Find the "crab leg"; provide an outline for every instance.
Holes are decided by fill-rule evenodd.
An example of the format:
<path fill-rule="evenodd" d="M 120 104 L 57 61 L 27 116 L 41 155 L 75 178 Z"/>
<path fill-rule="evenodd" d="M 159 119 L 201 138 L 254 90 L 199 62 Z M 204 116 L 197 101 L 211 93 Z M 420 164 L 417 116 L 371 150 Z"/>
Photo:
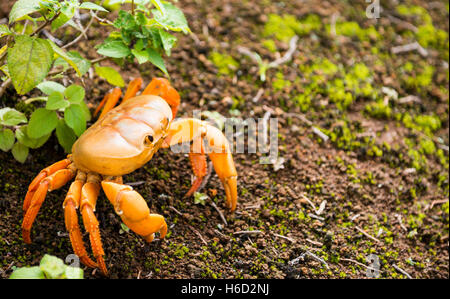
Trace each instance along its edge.
<path fill-rule="evenodd" d="M 176 144 L 191 141 L 200 138 L 207 141 L 207 145 L 205 150 L 208 154 L 213 163 L 214 168 L 225 189 L 227 204 L 230 209 L 234 212 L 237 202 L 237 174 L 227 139 L 220 130 L 200 120 L 199 119 L 181 119 L 173 122 L 169 128 L 168 135 L 163 144 L 163 147 L 169 147 Z M 196 157 L 194 161 L 203 169 L 204 162 L 199 162 L 200 158 Z M 195 149 L 194 153 L 200 154 L 202 153 Z M 194 166 L 194 174 L 196 170 Z"/>
<path fill-rule="evenodd" d="M 78 222 L 78 217 L 76 209 L 78 209 L 80 203 L 81 195 L 82 188 L 85 182 L 86 178 L 86 174 L 82 172 L 78 172 L 76 179 L 71 185 L 68 192 L 63 205 L 65 218 L 65 222 L 66 228 L 69 233 L 70 238 L 73 250 L 76 255 L 80 258 L 81 262 L 87 266 L 92 268 L 97 267 L 97 263 L 96 263 L 90 259 L 85 248 L 80 229 Z"/>
<path fill-rule="evenodd" d="M 176 116 L 178 108 L 180 104 L 180 96 L 177 91 L 173 88 L 168 80 L 163 78 L 154 78 L 145 89 L 142 93 L 144 95 L 155 95 L 160 97 L 164 99 L 168 103 L 172 110 L 173 118 Z"/>
<path fill-rule="evenodd" d="M 113 206 L 116 212 L 121 218 L 125 225 L 137 234 L 143 237 L 147 242 L 151 242 L 154 238 L 154 233 L 159 232 L 161 239 L 164 238 L 167 232 L 167 225 L 163 216 L 156 214 L 150 214 L 150 210 L 145 201 L 139 193 L 133 190 L 131 186 L 116 183 L 109 181 L 102 181 L 102 187 L 107 197 Z"/>
<path fill-rule="evenodd" d="M 73 178 L 76 172 L 75 168 L 72 163 L 67 169 L 62 169 L 58 170 L 51 175 L 42 180 L 34 193 L 29 206 L 26 211 L 23 221 L 22 226 L 22 234 L 24 242 L 30 244 L 31 242 L 30 233 L 32 225 L 38 213 L 41 206 L 45 199 L 46 195 L 48 191 L 52 191 L 60 188 L 63 186 Z"/>
<path fill-rule="evenodd" d="M 122 103 L 135 96 L 140 89 L 143 81 L 142 78 L 137 78 L 130 82 L 130 83 L 124 96 L 122 100 Z"/>
<path fill-rule="evenodd" d="M 197 138 L 194 142 L 193 147 L 192 145 L 191 153 L 189 153 L 189 157 L 194 174 L 196 178 L 195 179 L 190 189 L 186 194 L 185 197 L 189 197 L 193 195 L 198 189 L 200 187 L 204 177 L 207 173 L 207 167 L 206 156 L 204 152 L 204 147 L 202 138 Z M 200 153 L 196 153 L 194 149 L 198 145 L 200 149 Z"/>
<path fill-rule="evenodd" d="M 98 266 L 104 275 L 107 275 L 107 271 L 103 256 L 105 255 L 102 245 L 99 227 L 99 223 L 94 213 L 97 199 L 99 194 L 100 188 L 100 178 L 98 175 L 89 173 L 87 176 L 87 179 L 81 190 L 81 199 L 80 204 L 83 222 L 86 230 L 89 232 L 91 247 L 95 258 L 96 258 Z"/>
<path fill-rule="evenodd" d="M 67 166 L 71 163 L 70 159 L 66 159 L 59 161 L 44 169 L 35 177 L 31 183 L 28 188 L 27 194 L 26 194 L 23 206 L 23 210 L 26 212 L 27 211 L 29 207 L 34 194 L 42 181 L 43 180 L 50 175 L 61 169 L 67 168 Z"/>
<path fill-rule="evenodd" d="M 108 112 L 115 107 L 121 96 L 122 92 L 120 88 L 114 88 L 106 100 L 105 104 L 104 102 L 104 107 L 101 114 L 100 114 L 99 118 L 101 118 Z"/>

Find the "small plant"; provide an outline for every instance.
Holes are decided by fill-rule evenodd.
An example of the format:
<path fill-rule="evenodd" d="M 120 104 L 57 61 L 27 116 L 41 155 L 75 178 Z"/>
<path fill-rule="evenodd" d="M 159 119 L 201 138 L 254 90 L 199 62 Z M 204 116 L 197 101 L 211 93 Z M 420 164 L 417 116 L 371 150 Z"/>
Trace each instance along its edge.
<path fill-rule="evenodd" d="M 142 1 L 109 1 L 109 6 L 117 3 L 132 2 L 132 12 L 120 10 L 118 18 L 111 24 L 115 29 L 103 43 L 98 46 L 98 53 L 105 56 L 117 59 L 118 64 L 122 64 L 126 61 L 131 61 L 135 58 L 139 64 L 149 62 L 157 67 L 167 75 L 168 73 L 161 54 L 171 55 L 171 51 L 177 40 L 177 38 L 168 32 L 182 32 L 186 34 L 190 32 L 186 19 L 182 11 L 172 4 L 158 0 L 151 0 L 154 10 L 148 5 L 150 1 L 140 0 Z"/>
<path fill-rule="evenodd" d="M 8 279 L 83 279 L 83 270 L 77 267 L 68 266 L 64 264 L 63 260 L 60 259 L 54 256 L 48 255 L 46 254 L 42 259 L 39 266 L 30 267 L 26 267 L 16 268 Z"/>

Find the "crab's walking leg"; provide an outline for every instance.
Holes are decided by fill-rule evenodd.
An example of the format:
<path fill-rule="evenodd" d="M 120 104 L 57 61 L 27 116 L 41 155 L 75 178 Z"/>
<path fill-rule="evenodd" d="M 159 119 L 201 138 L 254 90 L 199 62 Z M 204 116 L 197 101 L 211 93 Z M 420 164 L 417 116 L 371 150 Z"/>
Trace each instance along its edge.
<path fill-rule="evenodd" d="M 140 89 L 141 87 L 143 82 L 142 78 L 135 78 L 137 79 L 132 80 L 129 85 L 125 94 L 122 100 L 122 103 L 135 96 Z"/>
<path fill-rule="evenodd" d="M 85 228 L 89 233 L 91 246 L 95 258 L 96 258 L 98 266 L 104 275 L 107 275 L 107 271 L 103 256 L 105 255 L 102 245 L 99 227 L 99 223 L 94 213 L 97 199 L 99 194 L 100 188 L 100 183 L 101 179 L 99 175 L 88 173 L 86 181 L 81 190 L 81 196 L 80 205 L 83 221 Z"/>
<path fill-rule="evenodd" d="M 82 188 L 85 183 L 86 179 L 86 174 L 80 171 L 77 174 L 76 179 L 71 185 L 68 192 L 63 205 L 65 218 L 65 222 L 66 228 L 69 233 L 70 238 L 72 246 L 74 252 L 80 259 L 82 263 L 89 267 L 96 268 L 98 264 L 90 259 L 85 248 L 80 229 L 78 222 L 77 210 L 80 204 Z"/>
<path fill-rule="evenodd" d="M 41 206 L 45 199 L 47 192 L 61 188 L 63 186 L 73 178 L 76 172 L 75 166 L 71 163 L 66 169 L 62 169 L 58 170 L 51 175 L 47 177 L 40 181 L 39 185 L 34 193 L 29 206 L 26 211 L 23 221 L 22 226 L 22 234 L 24 242 L 30 244 L 31 242 L 30 233 L 32 225 L 38 213 Z"/>
<path fill-rule="evenodd" d="M 163 144 L 163 147 L 169 147 L 176 144 L 187 142 L 200 138 L 206 140 L 207 142 L 205 149 L 213 163 L 214 168 L 222 183 L 225 189 L 228 207 L 233 211 L 235 210 L 237 202 L 237 174 L 228 142 L 226 138 L 220 130 L 198 119 L 180 119 L 172 123 L 168 132 L 168 135 Z M 206 165 L 202 162 L 198 162 L 200 158 L 196 157 L 198 165 Z M 201 155 L 201 151 L 196 150 L 197 151 L 193 152 Z M 194 173 L 196 170 L 194 166 Z M 200 166 L 203 168 L 206 166 Z"/>
<path fill-rule="evenodd" d="M 26 194 L 23 206 L 23 210 L 26 212 L 27 211 L 29 207 L 34 194 L 38 188 L 40 184 L 45 178 L 59 170 L 66 168 L 71 163 L 70 159 L 65 159 L 60 161 L 59 161 L 44 169 L 35 177 L 31 183 L 28 188 L 27 194 Z"/>
<path fill-rule="evenodd" d="M 203 139 L 199 137 L 199 138 L 195 139 L 191 149 L 191 153 L 189 153 L 189 157 L 191 164 L 191 166 L 195 176 L 195 179 L 190 189 L 186 194 L 185 197 L 189 197 L 193 195 L 198 189 L 201 185 L 204 177 L 207 173 L 207 167 L 206 156 L 204 150 Z M 195 148 L 199 148 L 199 153 L 196 152 Z"/>
<path fill-rule="evenodd" d="M 173 88 L 168 80 L 164 78 L 154 78 L 145 89 L 142 93 L 144 95 L 155 95 L 160 97 L 164 99 L 168 103 L 172 110 L 173 118 L 177 115 L 178 107 L 180 104 L 180 96 L 177 91 Z"/>
<path fill-rule="evenodd" d="M 151 242 L 154 238 L 154 233 L 159 232 L 161 239 L 164 238 L 167 232 L 167 225 L 163 216 L 156 214 L 150 214 L 150 210 L 145 201 L 140 194 L 133 190 L 131 186 L 116 183 L 109 181 L 102 181 L 102 187 L 107 197 L 113 206 L 116 212 L 121 218 L 125 225 L 137 234 L 143 237 L 147 242 Z"/>
<path fill-rule="evenodd" d="M 108 95 L 107 96 L 106 102 L 104 103 L 104 107 L 101 114 L 100 114 L 99 118 L 101 118 L 108 112 L 115 107 L 121 96 L 122 92 L 120 88 L 114 88 L 112 92 Z M 96 113 L 93 114 L 96 115 Z"/>

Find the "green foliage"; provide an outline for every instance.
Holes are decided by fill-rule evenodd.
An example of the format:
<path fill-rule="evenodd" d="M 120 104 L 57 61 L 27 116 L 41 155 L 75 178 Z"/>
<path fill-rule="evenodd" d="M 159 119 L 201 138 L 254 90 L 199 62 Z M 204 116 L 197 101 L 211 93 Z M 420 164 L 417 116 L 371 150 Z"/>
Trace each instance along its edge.
<path fill-rule="evenodd" d="M 194 195 L 194 203 L 197 204 L 205 205 L 206 201 L 208 198 L 209 197 L 205 194 L 197 192 L 195 192 Z"/>
<path fill-rule="evenodd" d="M 42 259 L 39 266 L 30 267 L 26 267 L 16 268 L 9 278 L 10 279 L 83 279 L 83 270 L 79 268 L 65 265 L 63 261 L 57 257 L 46 254 Z"/>
<path fill-rule="evenodd" d="M 18 94 L 24 94 L 30 91 L 46 77 L 49 71 L 53 61 L 53 52 L 52 48 L 47 40 L 42 39 L 25 35 L 20 35 L 16 37 L 14 47 L 8 49 L 7 64 L 8 62 L 8 70 L 15 88 Z"/>
<path fill-rule="evenodd" d="M 4 151 L 11 151 L 15 159 L 22 163 L 26 160 L 29 152 L 29 148 L 34 149 L 41 147 L 50 137 L 55 128 L 58 141 L 66 152 L 70 152 L 71 148 L 77 137 L 81 135 L 86 128 L 86 122 L 91 119 L 90 113 L 88 108 L 84 101 L 85 91 L 83 87 L 73 84 L 66 88 L 58 83 L 50 81 L 45 81 L 37 86 L 46 96 L 39 97 L 38 100 L 46 102 L 45 107 L 34 110 L 31 115 L 29 122 L 24 114 L 16 110 L 9 108 L 4 108 L 0 110 L 0 148 Z"/>
<path fill-rule="evenodd" d="M 5 26 L 1 26 L 1 35 L 11 35 L 12 38 L 7 45 L 7 60 L 6 64 L 8 72 L 2 65 L 2 70 L 11 80 L 18 94 L 25 94 L 34 88 L 46 78 L 54 62 L 57 65 L 65 64 L 73 68 L 76 72 L 78 76 L 82 76 L 86 71 L 87 62 L 76 52 L 68 53 L 51 41 L 37 37 L 37 35 L 42 28 L 38 22 L 46 22 L 42 25 L 50 24 L 53 31 L 66 24 L 77 26 L 71 21 L 77 9 L 100 10 L 105 11 L 105 9 L 93 3 L 85 2 L 80 5 L 79 0 L 67 0 L 63 1 L 49 0 L 18 0 L 13 6 L 9 16 L 10 24 L 19 22 L 25 19 L 31 21 L 33 25 L 28 25 L 31 30 L 24 30 L 28 28 L 23 28 L 23 32 L 15 31 L 13 27 L 9 28 Z M 33 17 L 37 12 L 40 17 Z"/>
<path fill-rule="evenodd" d="M 109 83 L 114 86 L 124 87 L 125 83 L 122 77 L 119 72 L 117 72 L 114 68 L 110 67 L 102 67 L 98 65 L 95 65 L 95 69 L 98 76 L 105 79 Z"/>
<path fill-rule="evenodd" d="M 108 57 L 131 61 L 135 58 L 140 64 L 150 62 L 167 75 L 168 73 L 162 57 L 163 53 L 169 56 L 171 55 L 171 51 L 177 40 L 169 31 L 182 32 L 186 34 L 190 32 L 185 16 L 180 9 L 170 3 L 158 1 L 151 1 L 152 5 L 157 9 L 150 9 L 147 1 L 139 1 L 138 8 L 134 13 L 121 10 L 119 12 L 118 18 L 114 21 L 113 26 L 116 30 L 112 32 L 109 36 L 98 48 L 97 52 Z"/>

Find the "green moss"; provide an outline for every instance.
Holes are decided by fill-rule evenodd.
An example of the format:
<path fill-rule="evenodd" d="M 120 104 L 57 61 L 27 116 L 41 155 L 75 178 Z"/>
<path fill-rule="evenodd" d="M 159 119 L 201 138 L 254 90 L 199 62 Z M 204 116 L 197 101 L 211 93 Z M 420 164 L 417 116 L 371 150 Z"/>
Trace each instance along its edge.
<path fill-rule="evenodd" d="M 337 22 L 335 28 L 337 35 L 342 35 L 350 37 L 356 37 L 360 40 L 363 41 L 376 40 L 380 39 L 381 35 L 377 31 L 373 25 L 365 29 L 361 28 L 357 22 L 351 21 L 349 22 Z M 329 24 L 327 27 L 329 33 L 331 33 L 331 27 Z"/>
<path fill-rule="evenodd" d="M 262 45 L 266 48 L 271 52 L 273 53 L 277 52 L 277 47 L 274 40 L 270 39 L 266 39 L 262 41 Z"/>
<path fill-rule="evenodd" d="M 378 101 L 367 104 L 364 111 L 369 115 L 375 118 L 381 118 L 379 119 L 385 118 L 389 119 L 390 118 L 392 114 L 392 110 L 387 103 L 387 106 L 383 100 L 378 100 Z"/>
<path fill-rule="evenodd" d="M 236 70 L 239 68 L 240 64 L 231 56 L 227 54 L 222 54 L 218 52 L 212 52 L 209 56 L 209 58 L 218 69 L 218 71 L 220 75 L 233 76 Z"/>
<path fill-rule="evenodd" d="M 263 34 L 264 37 L 274 37 L 279 40 L 284 42 L 288 42 L 293 36 L 298 35 L 308 35 L 311 31 L 320 29 L 322 25 L 320 19 L 317 15 L 308 15 L 306 18 L 299 20 L 293 15 L 286 14 L 282 16 L 275 14 L 270 14 L 267 22 L 264 27 Z"/>
<path fill-rule="evenodd" d="M 276 75 L 276 77 L 272 84 L 272 88 L 273 87 L 275 91 L 281 91 L 288 87 L 290 87 L 292 83 L 289 81 L 284 79 L 284 76 L 282 72 L 278 72 Z"/>
<path fill-rule="evenodd" d="M 434 154 L 436 151 L 436 147 L 433 141 L 429 139 L 425 138 L 421 138 L 420 143 L 419 141 L 420 151 L 425 154 L 430 155 Z"/>

